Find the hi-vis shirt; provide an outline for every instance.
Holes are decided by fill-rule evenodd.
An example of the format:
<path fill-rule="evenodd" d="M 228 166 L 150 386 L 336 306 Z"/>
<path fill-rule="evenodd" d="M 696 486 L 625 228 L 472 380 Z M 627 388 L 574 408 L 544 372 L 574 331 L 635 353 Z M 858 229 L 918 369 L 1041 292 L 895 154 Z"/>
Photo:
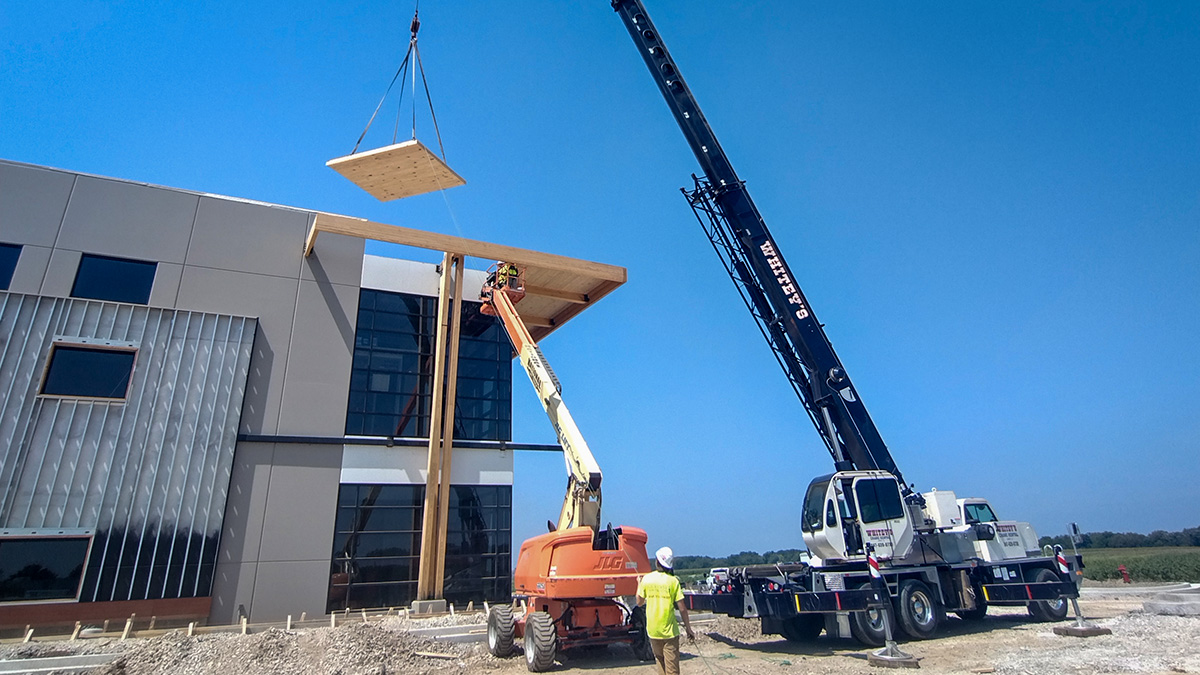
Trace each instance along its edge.
<path fill-rule="evenodd" d="M 643 577 L 639 583 L 636 593 L 638 597 L 645 598 L 645 603 L 648 637 L 656 639 L 668 639 L 676 637 L 680 634 L 679 627 L 675 614 L 675 604 L 684 598 L 680 582 L 675 576 L 658 571 L 654 571 Z"/>

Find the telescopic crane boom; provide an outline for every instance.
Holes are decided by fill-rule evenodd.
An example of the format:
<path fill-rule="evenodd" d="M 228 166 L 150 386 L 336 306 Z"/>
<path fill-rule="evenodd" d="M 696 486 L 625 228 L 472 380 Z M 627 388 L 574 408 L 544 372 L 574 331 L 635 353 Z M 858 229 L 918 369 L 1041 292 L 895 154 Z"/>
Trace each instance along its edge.
<path fill-rule="evenodd" d="M 819 322 L 744 185 L 736 173 L 650 19 L 641 0 L 612 0 L 613 9 L 620 15 L 700 165 L 704 175 L 694 178 L 694 189 L 683 191 L 807 412 L 834 459 L 836 470 L 884 470 L 894 475 L 903 487 L 906 483 Z"/>

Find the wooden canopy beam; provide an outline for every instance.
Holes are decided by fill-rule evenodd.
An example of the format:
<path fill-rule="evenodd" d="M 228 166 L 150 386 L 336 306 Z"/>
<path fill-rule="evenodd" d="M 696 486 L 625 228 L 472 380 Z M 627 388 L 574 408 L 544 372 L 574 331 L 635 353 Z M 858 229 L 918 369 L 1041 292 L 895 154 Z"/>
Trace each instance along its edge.
<path fill-rule="evenodd" d="M 623 284 L 627 279 L 626 268 L 525 249 L 375 222 L 363 219 L 321 212 L 317 212 L 306 238 L 304 256 L 311 255 L 318 232 L 327 232 L 439 251 L 454 251 L 468 256 L 578 274 Z"/>

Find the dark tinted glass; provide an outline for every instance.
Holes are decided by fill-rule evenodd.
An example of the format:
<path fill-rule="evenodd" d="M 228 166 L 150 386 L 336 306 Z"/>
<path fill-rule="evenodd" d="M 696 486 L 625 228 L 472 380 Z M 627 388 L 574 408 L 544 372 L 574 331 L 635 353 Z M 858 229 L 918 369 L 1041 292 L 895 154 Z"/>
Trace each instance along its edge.
<path fill-rule="evenodd" d="M 327 611 L 407 605 L 414 599 L 420 551 L 424 485 L 355 485 L 343 484 L 340 488 Z M 456 486 L 451 489 L 448 519 L 445 597 L 452 602 L 507 600 L 511 591 L 509 562 L 511 540 L 511 486 Z"/>
<path fill-rule="evenodd" d="M 433 340 L 436 318 L 436 299 L 422 296 L 365 289 L 361 293 L 347 413 L 346 433 L 350 435 L 428 437 L 431 415 L 433 368 Z M 496 318 L 481 314 L 479 302 L 463 303 L 454 436 L 464 440 L 511 440 L 511 346 Z"/>
<path fill-rule="evenodd" d="M 88 538 L 23 538 L 19 539 L 0 539 L 0 602 L 60 599 L 75 599 L 77 595 L 89 542 Z"/>
<path fill-rule="evenodd" d="M 56 346 L 52 352 L 49 366 L 41 392 L 50 395 L 110 398 L 125 398 L 134 362 L 135 351 Z"/>
<path fill-rule="evenodd" d="M 8 244 L 0 244 L 0 290 L 8 290 L 22 247 L 18 245 Z"/>
<path fill-rule="evenodd" d="M 81 258 L 71 296 L 75 297 L 138 304 L 144 304 L 148 302 L 156 270 L 156 263 L 85 254 Z"/>
<path fill-rule="evenodd" d="M 859 480 L 855 487 L 861 514 L 861 522 L 868 523 L 896 519 L 903 517 L 903 509 L 896 481 L 888 479 Z"/>

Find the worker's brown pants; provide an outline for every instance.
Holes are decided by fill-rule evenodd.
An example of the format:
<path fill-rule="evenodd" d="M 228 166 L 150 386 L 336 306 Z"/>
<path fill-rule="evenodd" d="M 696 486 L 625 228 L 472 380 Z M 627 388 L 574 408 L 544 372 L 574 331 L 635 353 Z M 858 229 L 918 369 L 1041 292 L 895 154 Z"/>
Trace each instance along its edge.
<path fill-rule="evenodd" d="M 651 645 L 660 675 L 680 675 L 680 636 L 668 639 L 658 639 L 650 638 Z"/>

